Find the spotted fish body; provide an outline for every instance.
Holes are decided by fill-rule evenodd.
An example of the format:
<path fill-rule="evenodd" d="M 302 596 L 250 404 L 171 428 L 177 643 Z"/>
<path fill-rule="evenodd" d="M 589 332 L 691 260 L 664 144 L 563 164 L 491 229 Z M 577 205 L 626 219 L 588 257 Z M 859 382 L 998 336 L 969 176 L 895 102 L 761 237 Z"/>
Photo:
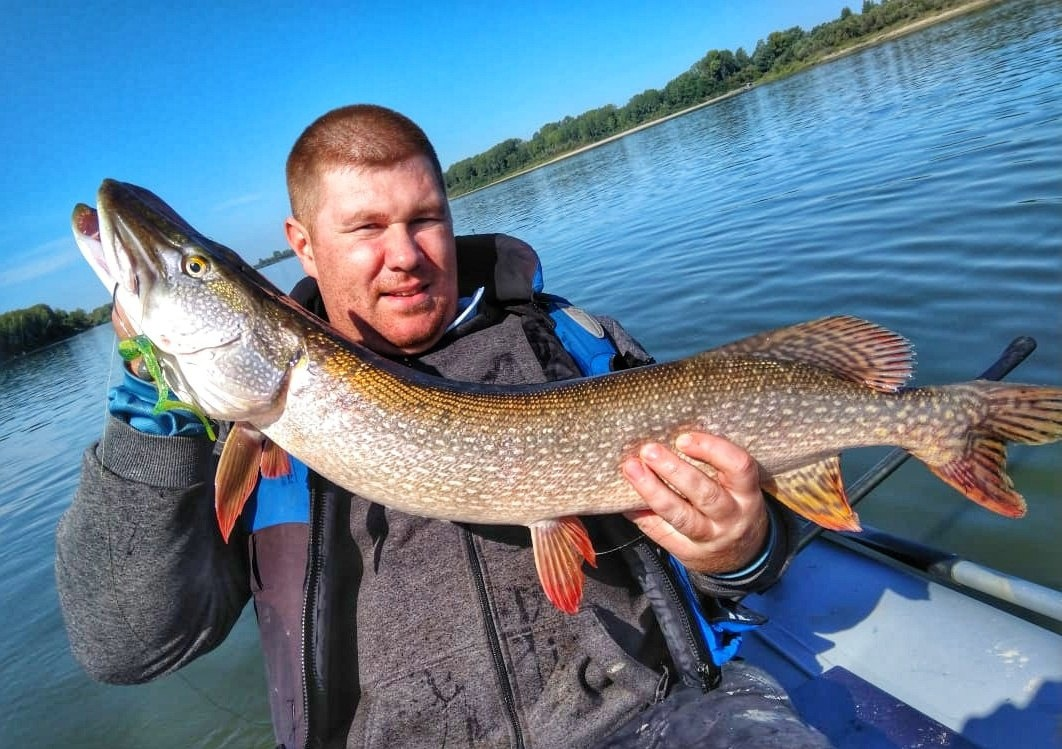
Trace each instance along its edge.
<path fill-rule="evenodd" d="M 895 443 L 939 463 L 963 451 L 971 424 L 985 421 L 991 393 L 1014 393 L 1013 386 L 979 383 L 889 393 L 874 389 L 806 363 L 718 352 L 607 376 L 513 390 L 443 382 L 386 366 L 364 366 L 329 338 L 310 356 L 307 371 L 293 374 L 288 390 L 288 405 L 273 424 L 257 426 L 284 447 L 321 445 L 321 435 L 338 434 L 345 449 L 316 450 L 313 468 L 340 484 L 406 512 L 468 522 L 530 524 L 559 516 L 619 512 L 644 506 L 619 470 L 620 461 L 648 441 L 671 443 L 682 432 L 695 429 L 723 435 L 750 450 L 768 475 L 776 476 L 817 464 L 847 448 Z M 881 330 L 860 321 L 843 318 L 817 322 L 789 331 L 807 338 L 835 327 L 849 335 Z M 340 372 L 350 383 L 349 389 L 334 386 Z M 835 525 L 848 528 L 844 515 Z"/>
<path fill-rule="evenodd" d="M 177 394 L 215 418 L 240 422 L 233 443 L 252 444 L 257 431 L 328 479 L 365 498 L 405 512 L 453 521 L 528 525 L 546 595 L 567 612 L 577 608 L 582 585 L 581 560 L 593 561 L 593 550 L 576 516 L 633 510 L 645 505 L 619 471 L 621 462 L 649 440 L 671 444 L 684 431 L 701 430 L 721 435 L 748 449 L 762 467 L 762 486 L 797 512 L 828 528 L 858 529 L 858 522 L 845 500 L 837 456 L 846 448 L 898 444 L 920 458 L 940 477 L 978 503 L 1008 516 L 1022 516 L 1026 506 L 1004 472 L 1004 441 L 1043 443 L 1062 439 L 1062 389 L 978 381 L 940 387 L 902 389 L 911 372 L 911 350 L 906 340 L 869 322 L 849 317 L 826 318 L 754 336 L 686 359 L 591 378 L 518 388 L 453 382 L 412 371 L 345 340 L 329 326 L 295 305 L 229 250 L 200 235 L 156 196 L 139 187 L 105 180 L 98 195 L 98 212 L 84 205 L 74 209 L 74 230 L 83 252 L 139 331 L 154 343 L 167 380 Z M 244 473 L 231 491 L 229 477 L 219 475 L 219 517 L 235 518 L 254 480 L 246 475 L 243 447 L 222 458 L 225 473 Z"/>

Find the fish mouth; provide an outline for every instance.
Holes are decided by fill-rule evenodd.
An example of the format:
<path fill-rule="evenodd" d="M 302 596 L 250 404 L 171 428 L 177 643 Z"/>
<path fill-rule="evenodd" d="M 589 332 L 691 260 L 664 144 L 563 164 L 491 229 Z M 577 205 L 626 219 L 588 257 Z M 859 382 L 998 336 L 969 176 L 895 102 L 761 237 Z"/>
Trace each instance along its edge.
<path fill-rule="evenodd" d="M 164 350 L 171 350 L 174 346 L 165 333 L 167 327 L 165 317 L 160 311 L 172 280 L 180 275 L 181 259 L 187 247 L 206 247 L 212 245 L 158 197 L 146 189 L 106 178 L 97 192 L 97 208 L 81 203 L 75 206 L 71 220 L 75 240 L 84 258 L 111 295 L 114 303 L 120 307 L 129 325 L 137 335 L 147 335 L 155 345 Z M 241 333 L 237 330 L 226 340 L 213 340 L 200 346 L 185 340 L 179 347 L 179 353 L 187 354 L 230 344 L 238 340 Z"/>
<path fill-rule="evenodd" d="M 97 209 L 82 203 L 75 205 L 72 217 L 72 227 L 76 243 L 84 258 L 104 286 L 114 296 L 122 283 L 119 279 L 118 265 L 114 253 L 106 251 L 101 238 L 100 219 Z"/>
<path fill-rule="evenodd" d="M 130 218 L 136 215 L 138 206 L 130 204 L 128 187 L 112 180 L 105 180 L 99 189 L 96 208 L 80 203 L 74 207 L 71 222 L 75 240 L 83 256 L 96 275 L 111 294 L 113 302 L 120 305 L 129 322 L 138 334 L 143 333 L 143 321 L 148 291 L 160 275 L 162 259 L 153 242 L 140 239 L 145 236 L 139 226 L 129 226 Z"/>

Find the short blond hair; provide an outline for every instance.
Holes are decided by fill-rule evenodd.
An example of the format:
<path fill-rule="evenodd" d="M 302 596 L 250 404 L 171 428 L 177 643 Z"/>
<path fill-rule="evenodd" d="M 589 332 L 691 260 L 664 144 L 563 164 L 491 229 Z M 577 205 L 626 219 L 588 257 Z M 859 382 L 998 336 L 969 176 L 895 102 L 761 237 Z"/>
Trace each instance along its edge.
<path fill-rule="evenodd" d="M 385 107 L 369 104 L 354 104 L 331 110 L 310 124 L 297 139 L 289 155 L 286 166 L 286 176 L 292 215 L 305 225 L 311 222 L 318 209 L 318 187 L 322 173 L 332 169 L 389 166 L 420 155 L 428 157 L 433 167 L 440 188 L 445 194 L 445 180 L 435 149 L 422 129 L 406 116 Z"/>

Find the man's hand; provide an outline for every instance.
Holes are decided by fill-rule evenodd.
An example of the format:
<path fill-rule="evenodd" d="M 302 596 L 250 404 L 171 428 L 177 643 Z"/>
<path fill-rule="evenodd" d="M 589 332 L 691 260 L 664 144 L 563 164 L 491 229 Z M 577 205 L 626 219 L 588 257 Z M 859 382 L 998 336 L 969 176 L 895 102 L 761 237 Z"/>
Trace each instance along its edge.
<path fill-rule="evenodd" d="M 706 574 L 735 572 L 750 564 L 763 549 L 769 525 L 764 498 L 759 486 L 759 466 L 747 451 L 723 438 L 704 433 L 694 432 L 677 437 L 676 446 L 684 455 L 708 465 L 717 472 L 714 479 L 658 442 L 643 445 L 638 456 L 627 459 L 622 466 L 623 473 L 650 508 L 625 513 L 647 536 L 673 555 L 687 568 Z"/>

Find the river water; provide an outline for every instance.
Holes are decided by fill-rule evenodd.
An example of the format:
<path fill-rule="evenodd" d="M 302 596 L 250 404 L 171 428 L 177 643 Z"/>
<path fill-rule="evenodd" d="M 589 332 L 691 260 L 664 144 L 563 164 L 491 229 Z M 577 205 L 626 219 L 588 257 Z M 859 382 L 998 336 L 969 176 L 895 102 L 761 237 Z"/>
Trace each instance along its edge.
<path fill-rule="evenodd" d="M 1032 335 L 1041 346 L 1010 379 L 1062 384 L 1062 3 L 1034 0 L 1005 3 L 810 69 L 455 201 L 458 232 L 503 231 L 522 237 L 541 251 L 549 290 L 620 319 L 660 360 L 678 357 L 764 329 L 830 314 L 860 315 L 905 334 L 919 350 L 917 385 L 962 380 L 979 373 L 1015 335 Z M 81 451 L 100 433 L 105 390 L 118 371 L 112 330 L 108 325 L 6 365 L 0 372 L 0 565 L 6 626 L 0 649 L 3 746 L 152 747 L 272 746 L 262 669 L 250 610 L 223 646 L 178 674 L 138 688 L 98 685 L 82 674 L 69 653 L 52 577 L 55 523 L 74 492 Z M 859 506 L 863 521 L 951 550 L 985 564 L 1062 590 L 1062 452 L 1056 447 L 1011 449 L 1011 474 L 1030 504 L 1024 521 L 1001 519 L 969 503 L 912 461 Z M 851 479 L 881 456 L 873 449 L 845 455 L 845 474 Z M 299 267 L 288 261 L 267 270 L 282 287 L 296 280 Z"/>

